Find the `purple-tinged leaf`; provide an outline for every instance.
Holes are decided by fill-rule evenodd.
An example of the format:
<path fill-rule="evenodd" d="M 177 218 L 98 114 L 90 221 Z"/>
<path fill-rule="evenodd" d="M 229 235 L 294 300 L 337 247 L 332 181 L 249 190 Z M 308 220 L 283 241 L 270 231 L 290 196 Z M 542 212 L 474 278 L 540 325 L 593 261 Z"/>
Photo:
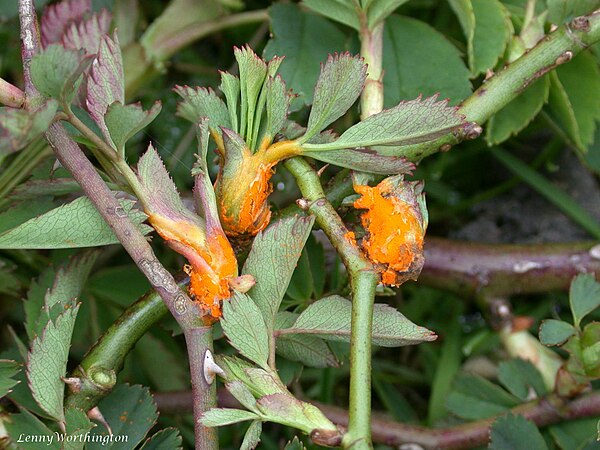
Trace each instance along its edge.
<path fill-rule="evenodd" d="M 0 160 L 5 156 L 21 149 L 47 129 L 51 123 L 57 110 L 59 104 L 54 100 L 51 99 L 44 102 L 37 110 L 30 112 L 22 109 L 10 108 L 0 108 Z"/>
<path fill-rule="evenodd" d="M 157 152 L 150 144 L 148 149 L 144 155 L 140 158 L 137 168 L 138 178 L 143 189 L 143 194 L 144 198 L 140 198 L 147 213 L 157 214 L 175 221 L 184 221 L 199 224 L 201 219 L 184 206 L 176 187 Z"/>
<path fill-rule="evenodd" d="M 125 105 L 119 102 L 115 102 L 109 106 L 104 117 L 104 121 L 118 152 L 124 156 L 125 146 L 126 142 L 143 129 L 157 117 L 161 110 L 161 105 L 158 100 L 148 111 L 144 111 L 140 103 Z"/>
<path fill-rule="evenodd" d="M 457 129 L 465 124 L 464 117 L 457 112 L 457 107 L 449 107 L 447 100 L 437 101 L 437 95 L 423 99 L 419 97 L 413 100 L 401 102 L 396 106 L 369 117 L 346 130 L 336 141 L 326 144 L 302 144 L 303 149 L 309 151 L 333 150 L 347 148 L 356 148 L 376 146 L 401 146 L 425 142 L 433 140 Z M 403 149 L 399 149 L 396 154 L 400 156 Z"/>
<path fill-rule="evenodd" d="M 301 138 L 299 142 L 306 142 L 326 128 L 330 124 L 340 117 L 352 106 L 359 96 L 363 88 L 366 77 L 367 68 L 361 56 L 352 56 L 348 53 L 329 55 L 325 64 L 321 66 L 321 71 L 315 88 L 313 104 L 309 118 L 305 136 Z"/>
<path fill-rule="evenodd" d="M 379 154 L 375 149 L 369 148 L 357 148 L 355 149 L 350 149 L 319 151 L 316 152 L 312 151 L 306 155 L 320 161 L 347 168 L 360 171 L 385 175 L 407 173 L 414 171 L 415 165 L 406 158 L 402 156 L 389 156 Z"/>
<path fill-rule="evenodd" d="M 220 127 L 224 127 L 231 128 L 230 116 L 225 104 L 216 94 L 212 89 L 199 87 L 193 88 L 186 86 L 175 86 L 174 91 L 184 99 L 178 103 L 177 110 L 177 115 L 193 123 L 199 123 L 202 118 L 208 118 L 211 132 L 221 134 Z"/>
<path fill-rule="evenodd" d="M 107 141 L 112 142 L 109 132 L 104 120 L 104 116 L 107 112 L 108 106 L 118 101 L 124 104 L 124 79 L 122 58 L 117 36 L 115 33 L 113 40 L 106 35 L 101 39 L 98 54 L 92 65 L 90 72 L 87 78 L 87 88 L 86 107 L 91 116 L 101 129 Z"/>
<path fill-rule="evenodd" d="M 41 33 L 42 46 L 46 47 L 50 44 L 59 42 L 70 24 L 83 18 L 84 14 L 91 10 L 91 0 L 64 0 L 46 8 L 42 16 L 40 29 Z"/>
<path fill-rule="evenodd" d="M 100 43 L 103 36 L 107 35 L 109 31 L 112 18 L 111 14 L 107 10 L 103 9 L 99 13 L 95 13 L 85 20 L 71 23 L 65 31 L 62 41 L 65 48 L 76 50 L 83 49 L 86 54 L 98 54 Z"/>

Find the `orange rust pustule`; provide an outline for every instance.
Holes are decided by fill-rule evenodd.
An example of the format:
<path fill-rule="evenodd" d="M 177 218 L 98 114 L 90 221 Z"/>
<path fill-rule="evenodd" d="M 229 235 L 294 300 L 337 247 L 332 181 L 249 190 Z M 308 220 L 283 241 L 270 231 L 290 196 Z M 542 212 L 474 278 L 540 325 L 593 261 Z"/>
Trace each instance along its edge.
<path fill-rule="evenodd" d="M 190 277 L 189 294 L 198 305 L 207 315 L 207 322 L 213 322 L 222 316 L 221 304 L 223 300 L 229 298 L 231 294 L 228 281 L 237 276 L 237 260 L 231 245 L 221 230 L 209 230 L 206 235 L 197 225 L 185 222 L 175 222 L 157 215 L 149 215 L 149 221 L 170 246 L 188 259 L 189 265 L 184 266 L 184 270 Z"/>
<path fill-rule="evenodd" d="M 239 179 L 229 181 L 221 180 L 223 184 L 220 189 L 223 194 L 219 200 L 219 211 L 222 225 L 225 232 L 228 236 L 254 236 L 267 227 L 270 221 L 271 213 L 268 202 L 268 197 L 273 189 L 270 180 L 274 172 L 273 168 L 274 164 L 260 164 L 253 170 L 240 174 Z M 249 176 L 253 176 L 251 180 L 247 183 Z"/>
<path fill-rule="evenodd" d="M 355 185 L 354 190 L 362 196 L 354 202 L 354 207 L 358 209 L 365 209 L 361 217 L 362 224 L 367 234 L 362 241 L 362 248 L 370 260 L 381 265 L 382 283 L 388 285 L 399 285 L 404 279 L 399 273 L 408 272 L 415 261 L 422 258 L 424 231 L 417 213 L 412 205 L 392 195 L 393 186 L 385 180 L 375 187 L 360 185 Z"/>

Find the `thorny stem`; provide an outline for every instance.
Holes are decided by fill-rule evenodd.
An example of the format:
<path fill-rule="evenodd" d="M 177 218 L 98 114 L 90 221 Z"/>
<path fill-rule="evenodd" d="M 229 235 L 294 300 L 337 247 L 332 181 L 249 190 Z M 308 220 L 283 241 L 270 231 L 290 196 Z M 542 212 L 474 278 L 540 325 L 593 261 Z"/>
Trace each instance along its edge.
<path fill-rule="evenodd" d="M 464 114 L 467 121 L 482 125 L 493 115 L 522 93 L 539 78 L 570 60 L 581 51 L 600 40 L 600 10 L 596 10 L 591 14 L 575 18 L 571 22 L 561 26 L 546 36 L 532 48 L 502 70 L 490 78 L 462 103 L 459 109 L 459 113 Z M 429 142 L 404 147 L 403 155 L 411 160 L 416 161 L 437 152 L 444 146 L 444 150 L 460 142 L 462 137 L 451 133 L 443 137 Z"/>
<path fill-rule="evenodd" d="M 334 246 L 348 270 L 351 280 L 352 300 L 350 366 L 350 426 L 342 441 L 343 448 L 368 449 L 372 447 L 370 432 L 371 396 L 371 351 L 373 306 L 378 276 L 369 260 L 364 257 L 356 245 L 349 237 L 349 232 L 335 209 L 327 199 L 320 182 L 317 172 L 302 158 L 292 158 L 284 163 L 286 167 L 294 176 L 304 198 L 308 203 L 308 212 L 316 217 L 316 221 Z"/>
<path fill-rule="evenodd" d="M 209 450 L 218 449 L 219 445 L 217 430 L 215 427 L 208 427 L 203 425 L 200 420 L 204 412 L 217 406 L 216 383 L 214 380 L 209 384 L 205 376 L 206 375 L 204 363 L 206 354 L 213 351 L 213 337 L 212 326 L 206 326 L 191 328 L 184 330 L 188 353 L 192 386 L 195 437 L 195 450 Z"/>
<path fill-rule="evenodd" d="M 118 239 L 164 301 L 167 307 L 184 331 L 189 348 L 190 360 L 196 412 L 197 417 L 216 401 L 214 389 L 206 389 L 203 373 L 202 362 L 198 362 L 204 355 L 205 349 L 211 346 L 212 333 L 203 326 L 199 309 L 186 293 L 181 290 L 172 276 L 158 260 L 146 239 L 129 218 L 118 201 L 79 147 L 71 138 L 60 123 L 54 123 L 46 133 L 46 137 L 61 164 L 69 171 L 113 231 Z M 29 65 L 32 57 L 39 49 L 39 33 L 33 0 L 19 0 L 19 10 L 21 25 L 22 49 L 27 100 L 25 105 L 32 105 L 29 101 L 39 97 L 29 73 Z M 196 449 L 209 450 L 218 448 L 218 441 L 201 427 L 197 427 L 198 435 Z M 106 380 L 106 372 L 99 379 Z"/>
<path fill-rule="evenodd" d="M 397 448 L 405 444 L 418 446 L 424 449 L 457 450 L 483 446 L 488 442 L 490 427 L 496 417 L 445 428 L 430 428 L 397 422 L 376 413 L 372 419 L 373 441 Z M 568 420 L 600 416 L 600 392 L 594 392 L 569 401 L 552 395 L 520 405 L 510 410 L 514 414 L 519 414 L 533 421 L 539 428 Z M 153 396 L 161 413 L 166 414 L 182 414 L 190 411 L 192 407 L 192 396 L 190 391 L 178 391 L 174 392 L 155 392 Z M 348 426 L 348 413 L 345 409 L 318 402 L 311 402 L 321 410 L 332 422 L 343 427 Z M 236 400 L 224 389 L 220 389 L 218 393 L 219 407 L 235 408 L 239 406 Z"/>
<path fill-rule="evenodd" d="M 515 294 L 529 294 L 560 290 L 567 290 L 574 276 L 583 271 L 600 275 L 600 246 L 592 243 L 530 244 L 489 244 L 455 241 L 440 238 L 428 237 L 425 242 L 425 265 L 419 278 L 420 284 L 450 291 L 462 296 L 477 297 L 504 297 Z"/>
<path fill-rule="evenodd" d="M 53 124 L 45 135 L 53 148 L 60 163 L 70 172 L 99 212 L 109 225 L 125 249 L 163 299 L 172 314 L 184 330 L 195 326 L 200 323 L 200 312 L 193 301 L 179 288 L 173 277 L 162 265 L 156 257 L 150 245 L 145 238 L 131 221 L 118 201 L 78 146 L 69 136 L 61 124 Z"/>

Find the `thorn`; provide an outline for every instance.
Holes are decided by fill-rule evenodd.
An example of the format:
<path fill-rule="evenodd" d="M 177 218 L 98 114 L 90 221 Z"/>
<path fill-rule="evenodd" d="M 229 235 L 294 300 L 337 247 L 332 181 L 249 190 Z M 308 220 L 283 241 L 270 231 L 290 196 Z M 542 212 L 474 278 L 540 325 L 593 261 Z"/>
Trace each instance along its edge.
<path fill-rule="evenodd" d="M 486 72 L 485 78 L 484 81 L 486 81 L 494 76 L 494 71 L 492 69 L 488 69 Z"/>
<path fill-rule="evenodd" d="M 63 377 L 62 380 L 66 385 L 67 383 L 68 388 L 72 393 L 76 393 L 80 392 L 82 387 L 83 383 L 81 379 L 77 377 Z"/>
<path fill-rule="evenodd" d="M 323 173 L 330 165 L 331 164 L 327 163 L 317 171 L 318 178 L 319 176 L 320 178 Z"/>
<path fill-rule="evenodd" d="M 94 420 L 98 422 L 104 426 L 107 430 L 110 436 L 114 435 L 110 426 L 107 422 L 97 406 L 88 411 L 87 415 L 89 419 Z"/>
<path fill-rule="evenodd" d="M 304 198 L 301 198 L 296 200 L 296 204 L 303 210 L 305 211 L 309 209 L 310 204 L 308 200 Z"/>
<path fill-rule="evenodd" d="M 212 385 L 215 379 L 216 375 L 226 376 L 222 368 L 218 366 L 215 362 L 211 350 L 206 350 L 203 367 L 204 371 L 204 377 L 208 385 Z"/>
<path fill-rule="evenodd" d="M 255 278 L 249 274 L 245 274 L 232 279 L 228 282 L 230 287 L 235 290 L 239 292 L 244 293 L 248 292 L 256 283 Z"/>

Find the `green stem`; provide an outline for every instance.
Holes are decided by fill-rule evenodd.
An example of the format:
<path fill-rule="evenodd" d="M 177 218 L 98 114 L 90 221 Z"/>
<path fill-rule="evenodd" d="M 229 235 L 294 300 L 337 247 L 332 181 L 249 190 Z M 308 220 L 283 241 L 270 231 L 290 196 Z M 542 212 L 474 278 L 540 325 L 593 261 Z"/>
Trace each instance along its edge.
<path fill-rule="evenodd" d="M 318 224 L 325 233 L 337 251 L 349 272 L 352 286 L 352 305 L 350 363 L 350 425 L 343 439 L 343 447 L 347 449 L 372 449 L 370 428 L 371 414 L 371 361 L 373 305 L 378 276 L 369 260 L 364 257 L 354 242 L 348 238 L 349 232 L 342 220 L 326 197 L 317 173 L 304 159 L 297 157 L 284 162 L 286 167 L 294 176 L 306 202 L 308 212 L 314 215 Z"/>
<path fill-rule="evenodd" d="M 69 394 L 66 402 L 68 407 L 76 407 L 85 411 L 95 406 L 106 395 L 112 390 L 116 381 L 116 376 L 123 366 L 124 359 L 140 338 L 168 313 L 168 309 L 160 296 L 155 290 L 151 290 L 130 306 L 124 312 L 107 330 L 87 353 L 77 368 L 73 371 L 72 376 L 80 379 L 82 388 Z M 185 281 L 179 281 L 179 287 L 185 287 Z"/>
<path fill-rule="evenodd" d="M 383 74 L 383 36 L 384 22 L 379 23 L 371 30 L 367 27 L 365 14 L 363 14 L 364 18 L 360 33 L 361 47 L 360 52 L 368 66 L 368 74 L 363 91 L 361 94 L 361 118 L 362 120 L 383 110 L 384 101 Z"/>
<path fill-rule="evenodd" d="M 463 102 L 459 109 L 460 113 L 464 114 L 467 121 L 482 124 L 523 92 L 538 79 L 562 64 L 566 63 L 583 50 L 600 40 L 600 10 L 597 10 L 586 16 L 577 17 L 569 23 L 561 26 L 541 40 L 538 44 L 488 80 Z M 412 160 L 417 161 L 438 151 L 443 147 L 445 151 L 452 145 L 457 144 L 464 137 L 450 134 L 435 140 L 420 144 L 403 147 L 403 155 Z"/>

